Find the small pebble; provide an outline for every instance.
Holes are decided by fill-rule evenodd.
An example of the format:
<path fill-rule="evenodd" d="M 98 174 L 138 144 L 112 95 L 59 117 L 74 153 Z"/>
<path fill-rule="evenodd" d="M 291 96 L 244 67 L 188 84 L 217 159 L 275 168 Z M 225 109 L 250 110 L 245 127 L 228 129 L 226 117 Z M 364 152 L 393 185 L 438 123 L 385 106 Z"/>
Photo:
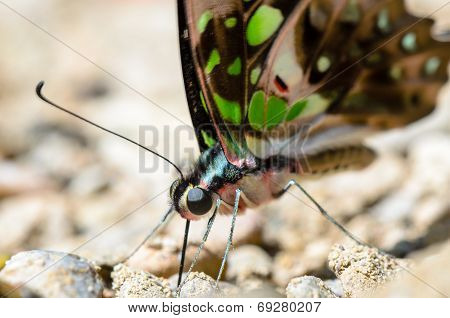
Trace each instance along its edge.
<path fill-rule="evenodd" d="M 272 258 L 261 248 L 254 245 L 244 245 L 233 250 L 228 257 L 227 264 L 228 265 L 226 275 L 227 280 L 235 279 L 238 281 L 243 281 L 253 276 L 260 277 L 267 277 L 271 274 L 272 266 Z"/>
<path fill-rule="evenodd" d="M 115 266 L 111 276 L 113 280 L 112 287 L 115 292 L 117 297 L 124 298 L 170 298 L 172 293 L 171 291 L 168 280 L 156 276 L 147 272 L 133 269 L 123 264 L 120 264 Z"/>
<path fill-rule="evenodd" d="M 387 282 L 394 280 L 406 265 L 400 265 L 399 260 L 382 253 L 377 249 L 359 245 L 351 245 L 347 246 L 341 245 L 335 245 L 332 249 L 329 255 L 329 267 L 341 281 L 346 297 L 356 297 L 371 294 L 378 288 Z"/>
<path fill-rule="evenodd" d="M 339 297 L 343 297 L 344 296 L 344 292 L 342 284 L 340 280 L 338 279 L 329 279 L 325 281 L 324 280 L 325 285 L 337 296 Z"/>
<path fill-rule="evenodd" d="M 219 289 L 221 288 L 216 288 L 216 283 L 214 279 L 207 275 L 203 273 L 199 272 L 191 272 L 183 286 L 181 288 L 179 295 L 179 297 L 186 298 L 207 298 L 224 297 L 224 293 Z"/>
<path fill-rule="evenodd" d="M 61 252 L 55 252 L 40 250 L 33 250 L 16 254 L 7 262 L 5 266 L 0 272 L 0 280 L 21 290 L 23 286 L 28 290 L 33 293 L 35 297 L 101 297 L 103 292 L 103 283 L 97 272 L 97 268 L 90 262 L 78 256 Z"/>
<path fill-rule="evenodd" d="M 219 281 L 219 288 L 225 297 L 233 297 L 238 295 L 241 291 L 239 287 L 231 283 L 226 282 L 222 281 Z M 174 295 L 176 295 L 178 279 L 178 274 L 174 274 L 168 279 L 169 281 L 170 287 Z M 184 280 L 186 276 L 186 272 L 182 274 L 182 279 Z"/>
<path fill-rule="evenodd" d="M 240 281 L 238 285 L 239 291 L 237 295 L 238 297 L 251 298 L 285 298 L 284 292 L 271 282 L 265 279 L 257 278 L 253 277 L 242 281 Z"/>
<path fill-rule="evenodd" d="M 331 289 L 327 287 L 325 283 L 320 279 L 316 277 L 312 276 L 303 276 L 292 279 L 289 283 L 286 289 L 286 293 L 288 298 L 336 298 L 337 296 L 333 293 Z"/>

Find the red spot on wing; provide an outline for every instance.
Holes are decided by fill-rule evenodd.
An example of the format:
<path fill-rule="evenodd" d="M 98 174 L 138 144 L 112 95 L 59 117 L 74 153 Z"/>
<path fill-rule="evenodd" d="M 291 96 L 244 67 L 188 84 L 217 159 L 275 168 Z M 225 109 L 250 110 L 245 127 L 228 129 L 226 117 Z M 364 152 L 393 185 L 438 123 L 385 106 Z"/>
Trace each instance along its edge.
<path fill-rule="evenodd" d="M 286 83 L 277 75 L 276 75 L 274 79 L 274 83 L 277 89 L 282 93 L 286 93 L 290 90 L 289 89 Z"/>

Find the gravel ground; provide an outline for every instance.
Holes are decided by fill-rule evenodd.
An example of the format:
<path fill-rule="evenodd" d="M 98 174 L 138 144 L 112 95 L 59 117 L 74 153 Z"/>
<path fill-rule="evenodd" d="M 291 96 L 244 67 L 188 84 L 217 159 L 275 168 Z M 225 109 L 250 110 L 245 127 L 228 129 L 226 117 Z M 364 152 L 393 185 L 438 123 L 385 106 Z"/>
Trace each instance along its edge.
<path fill-rule="evenodd" d="M 198 154 L 192 130 L 179 124 L 191 123 L 185 99 L 177 46 L 176 10 L 173 1 L 156 0 L 146 1 L 40 1 L 25 0 L 6 2 L 76 51 L 71 50 L 5 7 L 1 8 L 0 35 L 4 50 L 0 50 L 0 110 L 0 275 L 0 295 L 24 297 L 176 297 L 176 279 L 184 222 L 177 216 L 156 236 L 148 242 L 125 264 L 120 263 L 142 240 L 167 209 L 167 192 L 176 174 L 161 162 L 143 154 L 135 147 L 49 107 L 36 98 L 33 89 L 39 80 L 46 79 L 45 93 L 60 104 L 113 130 L 151 146 L 181 164 L 191 162 Z M 287 197 L 255 210 L 249 210 L 237 219 L 234 244 L 218 290 L 215 284 L 230 225 L 230 217 L 218 216 L 198 263 L 180 292 L 183 297 L 209 296 L 214 297 L 442 297 L 450 294 L 447 270 L 450 258 L 450 87 L 446 84 L 440 95 L 438 108 L 432 115 L 408 127 L 377 136 L 367 141 L 379 152 L 379 158 L 366 170 L 345 172 L 313 180 L 305 180 L 301 183 L 329 212 L 359 238 L 386 251 L 391 256 L 363 246 L 355 246 L 319 214 L 299 200 L 307 202 L 303 196 Z M 206 221 L 192 223 L 187 260 L 189 265 L 206 228 Z M 411 6 L 423 15 L 434 2 L 414 0 Z M 438 29 L 448 25 L 449 11 L 438 13 Z M 50 265 L 50 269 L 30 280 Z"/>

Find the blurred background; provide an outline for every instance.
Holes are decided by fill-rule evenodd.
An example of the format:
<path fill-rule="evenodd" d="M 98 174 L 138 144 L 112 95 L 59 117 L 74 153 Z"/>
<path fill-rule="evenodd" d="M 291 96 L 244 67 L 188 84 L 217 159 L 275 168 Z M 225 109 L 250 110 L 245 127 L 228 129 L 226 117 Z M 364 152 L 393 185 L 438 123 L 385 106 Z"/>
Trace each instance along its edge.
<path fill-rule="evenodd" d="M 0 5 L 0 266 L 12 255 L 22 250 L 47 249 L 74 253 L 96 261 L 99 265 L 112 266 L 136 247 L 168 207 L 168 189 L 177 175 L 161 162 L 150 172 L 143 168 L 143 156 L 137 147 L 78 120 L 45 104 L 35 96 L 35 85 L 45 79 L 44 95 L 69 109 L 129 138 L 142 141 L 142 134 L 150 126 L 160 132 L 143 141 L 179 163 L 190 161 L 198 155 L 196 141 L 189 129 L 177 132 L 176 127 L 191 122 L 185 98 L 179 58 L 175 1 L 159 0 L 17 0 L 11 1 L 1 0 Z M 433 256 L 437 261 L 421 274 L 424 279 L 449 292 L 448 271 L 450 252 L 450 89 L 447 83 L 439 97 L 439 105 L 433 114 L 409 127 L 377 136 L 368 141 L 380 153 L 379 160 L 363 171 L 341 173 L 302 183 L 321 204 L 357 236 L 400 257 L 411 257 L 419 263 Z M 327 256 L 332 245 L 347 241 L 334 227 L 300 200 L 307 200 L 299 194 L 295 197 L 289 196 L 257 210 L 249 210 L 236 222 L 235 251 L 244 245 L 253 245 L 269 256 L 271 263 L 267 281 L 274 286 L 285 286 L 293 276 L 312 274 L 325 279 L 334 278 L 327 266 Z M 137 267 L 167 278 L 176 272 L 184 224 L 176 215 L 164 231 L 148 243 L 130 262 Z M 197 269 L 212 275 L 216 274 L 228 233 L 230 218 L 218 217 Z M 447 1 L 408 0 L 412 12 L 421 15 L 428 14 Z M 436 13 L 436 32 L 450 29 L 450 6 Z M 197 222 L 192 226 L 190 256 L 203 235 L 205 222 Z M 229 270 L 224 277 L 228 280 L 237 279 L 238 273 Z M 433 293 L 417 281 L 417 286 L 425 296 Z M 154 164 L 154 158 L 145 155 L 145 163 Z"/>

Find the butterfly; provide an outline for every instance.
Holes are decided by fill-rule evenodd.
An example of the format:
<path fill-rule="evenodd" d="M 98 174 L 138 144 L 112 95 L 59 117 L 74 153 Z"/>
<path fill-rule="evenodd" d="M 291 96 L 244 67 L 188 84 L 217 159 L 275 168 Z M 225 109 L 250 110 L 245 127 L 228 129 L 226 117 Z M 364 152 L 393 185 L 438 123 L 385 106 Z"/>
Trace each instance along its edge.
<path fill-rule="evenodd" d="M 375 132 L 406 125 L 427 115 L 434 110 L 439 90 L 447 80 L 447 67 L 450 56 L 450 44 L 433 39 L 431 35 L 432 19 L 414 17 L 408 13 L 402 0 L 178 0 L 179 43 L 186 96 L 201 155 L 190 172 L 186 174 L 167 158 L 127 138 L 110 131 L 49 101 L 41 93 L 43 83 L 38 84 L 37 92 L 41 99 L 77 117 L 142 147 L 172 164 L 181 176 L 170 187 L 171 207 L 147 238 L 151 237 L 175 210 L 186 221 L 185 232 L 177 285 L 181 286 L 190 222 L 209 217 L 207 229 L 188 272 L 192 269 L 208 235 L 217 213 L 230 214 L 232 219 L 228 240 L 217 281 L 221 276 L 231 245 L 236 216 L 246 209 L 256 207 L 278 198 L 294 185 L 315 204 L 319 211 L 353 239 L 358 240 L 328 215 L 297 181 L 310 176 L 346 169 L 367 167 L 377 155 L 363 144 L 364 138 Z"/>
<path fill-rule="evenodd" d="M 402 0 L 178 0 L 180 52 L 187 99 L 201 154 L 192 171 L 172 184 L 170 195 L 174 208 L 186 221 L 185 244 L 190 222 L 207 216 L 213 218 L 216 212 L 233 215 L 233 226 L 237 214 L 249 207 L 256 207 L 279 197 L 292 185 L 304 190 L 297 181 L 304 176 L 351 168 L 365 167 L 373 161 L 376 154 L 362 143 L 365 136 L 374 132 L 405 125 L 429 114 L 435 106 L 438 92 L 447 79 L 447 67 L 450 54 L 450 44 L 434 40 L 430 33 L 432 20 L 415 18 L 408 13 Z M 233 227 L 230 235 L 223 262 L 231 245 Z"/>

